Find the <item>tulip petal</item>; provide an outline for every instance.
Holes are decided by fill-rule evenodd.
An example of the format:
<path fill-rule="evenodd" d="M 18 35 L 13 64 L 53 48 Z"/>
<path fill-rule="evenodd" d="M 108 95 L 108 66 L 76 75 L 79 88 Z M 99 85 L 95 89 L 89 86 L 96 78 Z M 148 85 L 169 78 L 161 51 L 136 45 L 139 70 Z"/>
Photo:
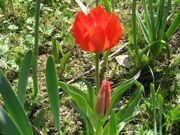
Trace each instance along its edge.
<path fill-rule="evenodd" d="M 103 116 L 104 116 L 105 104 L 105 94 L 98 94 L 96 101 L 96 103 L 95 110 L 98 115 Z"/>
<path fill-rule="evenodd" d="M 91 33 L 90 37 L 89 38 L 89 47 L 90 51 L 97 53 L 99 53 L 103 52 L 104 48 L 105 36 L 103 29 L 99 26 L 97 26 Z"/>
<path fill-rule="evenodd" d="M 92 23 L 93 27 L 95 25 L 99 26 L 97 25 L 102 25 L 100 26 L 105 27 L 106 26 L 110 16 L 109 15 L 102 7 L 98 6 L 96 7 L 90 11 L 89 16 L 88 14 L 89 18 L 91 18 Z"/>
<path fill-rule="evenodd" d="M 75 20 L 72 27 L 72 33 L 74 37 L 77 44 L 78 44 L 82 41 L 80 40 L 83 36 L 82 29 L 80 29 L 81 24 L 80 17 L 82 13 L 83 12 L 79 12 L 76 16 Z"/>
<path fill-rule="evenodd" d="M 103 80 L 100 90 L 97 96 L 95 110 L 96 113 L 101 116 L 105 116 L 109 110 L 111 97 L 111 90 L 109 81 L 105 80 Z"/>
<path fill-rule="evenodd" d="M 120 24 L 116 15 L 114 14 L 116 13 L 112 13 L 111 17 L 106 29 L 107 36 L 109 40 L 111 45 L 110 48 L 114 47 L 118 42 L 122 35 L 123 31 L 123 30 Z"/>
<path fill-rule="evenodd" d="M 76 16 L 75 20 L 73 24 L 72 31 L 72 33 L 75 39 L 75 41 L 81 49 L 86 50 L 84 51 L 88 51 L 89 49 L 87 45 L 88 44 L 89 34 L 88 36 L 90 29 L 89 31 L 89 27 L 88 27 L 90 24 L 89 18 L 82 12 L 79 12 Z"/>

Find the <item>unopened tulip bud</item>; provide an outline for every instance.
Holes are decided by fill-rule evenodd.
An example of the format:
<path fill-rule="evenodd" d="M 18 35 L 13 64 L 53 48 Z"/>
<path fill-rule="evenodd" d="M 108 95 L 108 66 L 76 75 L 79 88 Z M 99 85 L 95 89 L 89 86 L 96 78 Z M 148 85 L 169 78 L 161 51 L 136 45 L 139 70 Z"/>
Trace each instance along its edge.
<path fill-rule="evenodd" d="M 101 116 L 105 116 L 109 110 L 111 98 L 111 90 L 109 81 L 105 80 L 103 80 L 100 91 L 99 92 L 97 96 L 95 110 L 96 113 Z"/>

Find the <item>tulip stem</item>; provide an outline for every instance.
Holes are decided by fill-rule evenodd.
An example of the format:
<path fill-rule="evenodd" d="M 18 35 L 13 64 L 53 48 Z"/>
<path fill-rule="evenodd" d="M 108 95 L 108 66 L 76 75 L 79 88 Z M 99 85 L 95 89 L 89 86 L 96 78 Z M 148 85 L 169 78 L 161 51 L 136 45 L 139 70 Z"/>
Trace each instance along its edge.
<path fill-rule="evenodd" d="M 95 58 L 96 56 L 95 67 L 95 74 L 96 88 L 96 92 L 97 94 L 100 88 L 100 84 L 99 71 L 99 58 L 100 54 L 96 54 Z"/>

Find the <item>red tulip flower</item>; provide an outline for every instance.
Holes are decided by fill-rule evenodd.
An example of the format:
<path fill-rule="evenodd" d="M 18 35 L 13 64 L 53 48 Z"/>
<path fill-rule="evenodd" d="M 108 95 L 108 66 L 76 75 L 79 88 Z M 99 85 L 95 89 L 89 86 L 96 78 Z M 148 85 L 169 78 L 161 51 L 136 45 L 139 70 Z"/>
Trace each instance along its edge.
<path fill-rule="evenodd" d="M 111 98 L 111 90 L 109 81 L 105 80 L 103 80 L 101 88 L 97 96 L 96 102 L 95 111 L 99 116 L 105 116 L 109 110 Z"/>
<path fill-rule="evenodd" d="M 110 49 L 116 45 L 122 36 L 123 30 L 117 16 L 114 14 L 116 13 L 108 14 L 102 7 L 98 6 L 94 8 L 86 15 L 81 11 L 76 15 L 75 20 L 73 24 L 72 31 L 72 33 L 75 39 L 75 41 L 81 49 L 87 51 L 97 53 L 101 53 L 105 51 Z"/>

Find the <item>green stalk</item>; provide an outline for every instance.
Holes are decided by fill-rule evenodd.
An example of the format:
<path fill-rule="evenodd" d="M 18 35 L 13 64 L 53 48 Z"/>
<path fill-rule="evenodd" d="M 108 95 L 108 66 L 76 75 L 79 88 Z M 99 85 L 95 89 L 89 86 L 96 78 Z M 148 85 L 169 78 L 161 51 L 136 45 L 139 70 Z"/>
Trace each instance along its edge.
<path fill-rule="evenodd" d="M 36 9 L 35 24 L 35 42 L 33 52 L 33 61 L 32 59 L 33 67 L 33 81 L 34 93 L 34 97 L 36 97 L 38 92 L 38 83 L 37 70 L 37 66 L 38 52 L 39 36 L 39 25 L 40 9 L 40 0 L 36 0 Z"/>
<path fill-rule="evenodd" d="M 160 0 L 159 4 L 160 2 L 158 14 L 156 22 L 156 31 L 158 39 L 162 39 L 158 37 L 160 37 L 160 31 L 162 24 L 162 20 L 164 12 L 164 8 L 165 2 L 164 0 Z"/>
<path fill-rule="evenodd" d="M 111 13 L 112 11 L 112 9 L 111 4 L 109 0 L 102 0 L 102 1 L 104 4 L 105 8 L 108 13 Z"/>
<path fill-rule="evenodd" d="M 96 56 L 95 60 L 96 58 L 95 65 L 95 73 L 96 87 L 96 92 L 97 94 L 100 88 L 100 83 L 99 70 L 99 58 L 100 54 L 96 54 L 95 58 Z"/>
<path fill-rule="evenodd" d="M 99 0 L 96 0 L 96 6 L 98 6 L 99 2 Z"/>
<path fill-rule="evenodd" d="M 103 78 L 104 74 L 105 73 L 108 62 L 108 58 L 110 53 L 110 50 L 108 50 L 104 53 L 103 57 L 103 61 L 100 72 L 100 77 Z M 111 8 L 109 0 L 103 0 L 105 6 L 108 13 L 111 14 L 112 12 L 113 10 L 114 12 L 114 6 Z M 115 1 L 114 3 L 114 0 L 112 1 L 112 5 L 114 5 Z"/>
<path fill-rule="evenodd" d="M 163 39 L 163 38 L 165 34 L 165 29 L 168 17 L 171 7 L 171 0 L 168 0 L 167 3 L 167 4 L 164 8 L 164 12 L 163 13 L 164 15 L 162 17 L 162 23 L 158 34 L 160 35 L 158 35 L 159 37 L 157 38 L 162 39 Z"/>
<path fill-rule="evenodd" d="M 162 130 L 162 122 L 163 108 L 163 104 L 164 100 L 162 96 L 159 94 L 158 97 L 159 113 L 159 134 L 162 135 L 163 135 Z"/>
<path fill-rule="evenodd" d="M 132 7 L 132 26 L 133 40 L 134 50 L 135 48 L 136 59 L 137 67 L 141 66 L 140 65 L 140 61 L 139 52 L 138 50 L 136 38 L 137 31 L 136 27 L 137 29 L 136 24 L 136 0 L 133 0 Z"/>
<path fill-rule="evenodd" d="M 152 97 L 151 98 L 153 106 L 153 114 L 154 128 L 154 135 L 157 135 L 157 129 L 156 116 L 156 96 L 155 91 L 154 84 L 150 84 L 151 95 Z"/>
<path fill-rule="evenodd" d="M 147 23 L 147 27 L 149 35 L 150 39 L 149 37 L 149 43 L 152 39 L 151 38 L 151 30 L 152 32 L 151 27 L 150 19 L 149 15 L 150 17 L 149 12 L 147 6 L 146 0 L 143 0 L 143 4 L 145 17 L 145 22 Z"/>
<path fill-rule="evenodd" d="M 108 62 L 108 58 L 110 53 L 110 50 L 109 50 L 104 53 L 103 60 L 100 71 L 100 78 L 103 78 L 104 76 L 104 72 L 105 74 Z"/>
<path fill-rule="evenodd" d="M 151 29 L 152 31 L 151 32 L 152 36 L 151 34 L 152 40 L 153 41 L 154 41 L 156 37 L 155 33 L 154 35 L 155 29 L 155 23 L 154 18 L 153 5 L 153 0 L 148 0 L 149 12 L 150 17 Z"/>
<path fill-rule="evenodd" d="M 179 11 L 176 15 L 175 19 L 173 21 L 165 34 L 166 34 L 167 41 L 170 37 L 171 37 L 178 28 L 180 25 L 180 21 L 179 23 L 180 17 L 180 13 Z"/>

